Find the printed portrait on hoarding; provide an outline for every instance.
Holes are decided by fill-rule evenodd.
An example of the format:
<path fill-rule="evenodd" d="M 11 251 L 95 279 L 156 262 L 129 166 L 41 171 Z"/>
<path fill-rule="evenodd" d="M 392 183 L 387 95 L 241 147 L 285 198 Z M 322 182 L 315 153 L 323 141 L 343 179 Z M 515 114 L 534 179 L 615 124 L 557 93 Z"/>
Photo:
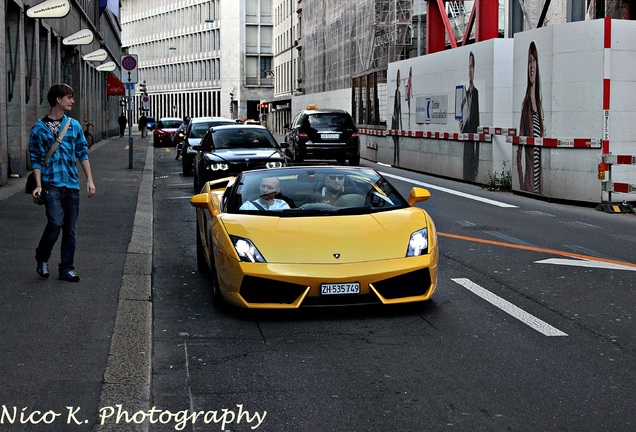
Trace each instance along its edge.
<path fill-rule="evenodd" d="M 406 84 L 405 93 L 405 99 L 407 103 L 408 109 L 408 128 L 410 131 L 411 127 L 411 100 L 413 96 L 412 72 L 412 67 L 410 67 L 409 70 L 408 80 Z"/>
<path fill-rule="evenodd" d="M 400 71 L 398 68 L 396 79 L 396 86 L 394 98 L 394 105 L 392 117 L 391 122 L 391 130 L 402 130 L 402 122 L 401 103 L 400 82 L 401 84 L 400 75 Z M 392 135 L 394 146 L 394 159 L 393 164 L 397 166 L 399 163 L 399 135 Z"/>
<path fill-rule="evenodd" d="M 536 44 L 533 40 L 529 45 L 527 69 L 527 84 L 524 98 L 522 103 L 519 130 L 519 136 L 532 137 L 545 137 L 544 116 L 541 94 L 540 73 L 538 55 Z M 521 190 L 542 194 L 541 167 L 541 147 L 533 145 L 519 145 L 516 153 L 517 170 Z"/>
<path fill-rule="evenodd" d="M 479 96 L 477 88 L 474 87 L 475 58 L 472 50 L 469 54 L 468 69 L 469 84 L 465 90 L 461 106 L 461 111 L 462 115 L 459 121 L 459 125 L 461 133 L 476 133 L 480 124 L 479 113 Z M 475 181 L 477 176 L 479 164 L 479 141 L 464 141 L 464 153 L 463 176 L 464 180 Z"/>

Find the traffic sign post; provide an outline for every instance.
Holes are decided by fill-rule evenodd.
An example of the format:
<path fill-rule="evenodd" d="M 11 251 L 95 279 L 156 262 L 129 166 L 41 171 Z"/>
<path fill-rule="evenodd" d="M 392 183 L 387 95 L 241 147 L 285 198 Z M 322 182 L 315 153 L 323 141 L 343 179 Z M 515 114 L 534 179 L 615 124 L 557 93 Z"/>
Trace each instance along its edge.
<path fill-rule="evenodd" d="M 138 82 L 138 56 L 135 54 L 125 54 L 120 57 L 122 72 L 121 81 L 125 83 L 126 87 L 129 104 L 128 105 L 129 131 L 129 169 L 133 169 L 133 148 L 132 127 L 134 108 L 133 110 L 134 84 Z"/>

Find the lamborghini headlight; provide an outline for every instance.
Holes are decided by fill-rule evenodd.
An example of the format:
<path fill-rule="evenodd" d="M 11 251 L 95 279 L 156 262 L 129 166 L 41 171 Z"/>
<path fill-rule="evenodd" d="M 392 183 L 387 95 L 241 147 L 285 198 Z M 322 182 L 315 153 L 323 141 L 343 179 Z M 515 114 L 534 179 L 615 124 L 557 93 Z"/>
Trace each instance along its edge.
<path fill-rule="evenodd" d="M 419 256 L 428 252 L 428 228 L 423 228 L 411 234 L 407 251 L 406 256 Z"/>
<path fill-rule="evenodd" d="M 263 263 L 266 262 L 264 258 L 252 242 L 248 239 L 236 236 L 230 236 L 233 245 L 241 261 L 246 262 L 259 262 Z"/>
<path fill-rule="evenodd" d="M 270 169 L 273 168 L 278 168 L 283 166 L 282 162 L 278 161 L 274 161 L 276 162 L 267 162 L 266 164 L 266 168 Z"/>

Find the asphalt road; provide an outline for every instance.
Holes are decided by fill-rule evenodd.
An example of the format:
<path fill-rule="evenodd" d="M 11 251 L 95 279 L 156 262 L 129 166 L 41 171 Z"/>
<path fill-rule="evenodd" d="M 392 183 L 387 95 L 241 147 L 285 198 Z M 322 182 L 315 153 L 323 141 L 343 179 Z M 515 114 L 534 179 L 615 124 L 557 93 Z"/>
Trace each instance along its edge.
<path fill-rule="evenodd" d="M 633 409 L 636 399 L 636 306 L 635 215 L 602 213 L 590 208 L 483 190 L 479 187 L 367 163 L 390 175 L 393 183 L 405 194 L 414 185 L 427 186 L 433 197 L 421 205 L 431 213 L 439 231 L 440 253 L 439 286 L 433 301 L 422 305 L 385 308 L 348 308 L 256 313 L 219 312 L 212 307 L 208 278 L 196 271 L 194 210 L 187 202 L 192 193 L 192 179 L 182 177 L 172 149 L 155 149 L 153 298 L 154 336 L 152 404 L 169 414 L 151 426 L 151 431 L 170 431 L 180 424 L 191 430 L 271 431 L 275 432 L 358 431 L 634 431 Z M 195 421 L 175 415 L 186 410 L 205 412 Z"/>

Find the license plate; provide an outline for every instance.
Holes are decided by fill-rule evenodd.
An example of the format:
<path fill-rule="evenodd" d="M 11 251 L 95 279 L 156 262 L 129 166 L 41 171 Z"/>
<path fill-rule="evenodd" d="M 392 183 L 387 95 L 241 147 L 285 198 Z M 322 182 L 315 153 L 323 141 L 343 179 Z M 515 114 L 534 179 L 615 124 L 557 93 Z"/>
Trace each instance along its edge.
<path fill-rule="evenodd" d="M 321 135 L 322 139 L 337 139 L 339 138 L 339 134 L 323 134 Z"/>
<path fill-rule="evenodd" d="M 321 295 L 329 295 L 352 294 L 360 294 L 360 283 L 355 282 L 353 283 L 341 283 L 325 284 L 321 284 Z"/>

